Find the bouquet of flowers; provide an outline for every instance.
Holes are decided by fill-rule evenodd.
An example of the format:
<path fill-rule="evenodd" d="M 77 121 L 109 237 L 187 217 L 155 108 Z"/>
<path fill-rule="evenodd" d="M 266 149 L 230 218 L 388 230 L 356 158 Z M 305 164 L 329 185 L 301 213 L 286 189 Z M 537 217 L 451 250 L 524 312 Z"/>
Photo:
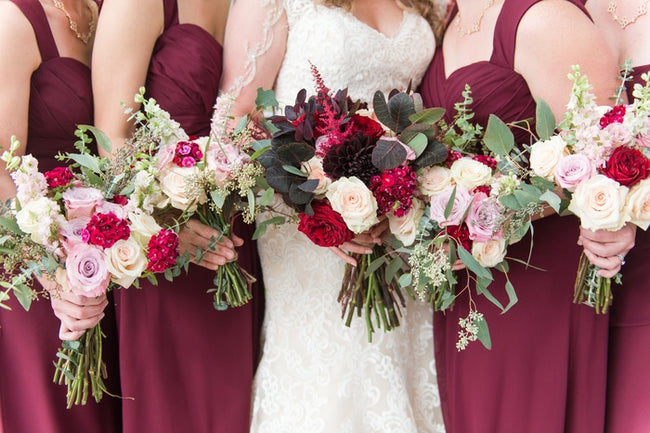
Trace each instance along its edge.
<path fill-rule="evenodd" d="M 179 274 L 184 260 L 177 260 L 178 248 L 177 224 L 160 225 L 152 211 L 153 190 L 144 201 L 144 189 L 136 194 L 140 175 L 137 168 L 150 154 L 149 144 L 143 142 L 135 143 L 120 150 L 114 159 L 101 158 L 90 153 L 88 130 L 94 134 L 99 145 L 110 152 L 110 143 L 102 132 L 90 126 L 80 126 L 76 133 L 80 139 L 75 145 L 79 153 L 60 155 L 60 159 L 71 163 L 44 173 L 38 172 L 38 161 L 30 155 L 19 157 L 12 155 L 20 145 L 13 137 L 10 151 L 2 155 L 17 188 L 17 194 L 10 207 L 5 207 L 0 222 L 2 229 L 0 244 L 4 252 L 0 261 L 4 271 L 0 285 L 13 292 L 26 311 L 38 293 L 31 289 L 35 277 L 47 279 L 56 287 L 49 295 L 54 296 L 67 291 L 90 297 L 98 296 L 113 288 L 137 286 L 139 278 L 146 277 L 155 280 L 154 273 L 162 273 L 170 279 Z M 98 324 L 76 341 L 64 341 L 57 357 L 54 381 L 67 386 L 67 406 L 87 403 L 89 391 L 98 402 L 106 390 L 103 382 L 106 372 L 102 359 L 102 327 Z"/>
<path fill-rule="evenodd" d="M 460 320 L 458 350 L 464 350 L 470 341 L 480 340 L 488 350 L 491 346 L 487 324 L 473 301 L 469 283 L 473 280 L 477 295 L 483 295 L 503 312 L 508 311 L 517 301 L 515 290 L 507 276 L 508 266 L 506 255 L 508 246 L 517 242 L 530 230 L 531 217 L 542 212 L 546 201 L 559 202 L 559 198 L 548 193 L 548 181 L 531 175 L 525 155 L 526 143 L 517 148 L 511 127 L 524 130 L 533 137 L 528 122 L 518 122 L 508 125 L 492 114 L 485 129 L 473 121 L 471 90 L 468 86 L 463 93 L 464 100 L 455 106 L 456 114 L 449 124 L 441 119 L 443 112 L 435 120 L 434 137 L 446 146 L 445 156 L 441 162 L 418 169 L 416 195 L 413 199 L 423 203 L 414 238 L 400 250 L 408 255 L 410 270 L 399 279 L 402 286 L 412 286 L 422 301 L 431 302 L 436 310 L 441 311 L 452 305 L 460 293 L 467 291 L 470 305 L 468 317 Z M 505 289 L 509 302 L 505 307 L 489 290 L 493 277 L 491 268 L 503 272 L 506 277 Z M 536 134 L 547 136 L 552 133 L 554 123 L 548 123 L 550 109 L 542 103 L 538 106 Z M 463 262 L 467 276 L 467 285 L 459 290 L 457 277 L 451 266 L 458 260 Z"/>
<path fill-rule="evenodd" d="M 645 231 L 650 223 L 650 150 L 650 86 L 647 75 L 642 76 L 646 81 L 645 87 L 637 83 L 634 90 L 635 99 L 626 105 L 619 104 L 613 107 L 596 105 L 590 83 L 577 66 L 569 76 L 573 83 L 571 98 L 563 120 L 559 126 L 559 133 L 547 140 L 538 142 L 532 146 L 530 158 L 533 171 L 538 175 L 553 181 L 558 189 L 562 189 L 569 211 L 580 218 L 582 227 L 593 230 L 619 230 L 627 223 L 633 223 Z M 605 313 L 612 301 L 611 279 L 599 276 L 597 267 L 591 264 L 583 253 L 580 260 L 575 286 L 574 302 L 592 305 L 598 313 Z M 620 273 L 614 279 L 620 282 Z"/>
<path fill-rule="evenodd" d="M 387 100 L 379 91 L 374 98 L 374 115 L 360 102 L 353 102 L 347 95 L 347 90 L 332 92 L 326 86 L 316 69 L 312 66 L 316 84 L 316 94 L 308 98 L 306 90 L 300 90 L 294 106 L 285 107 L 285 116 L 274 116 L 269 119 L 275 130 L 272 139 L 265 141 L 269 149 L 259 158 L 267 169 L 266 178 L 269 185 L 282 196 L 284 203 L 298 212 L 298 229 L 317 245 L 325 247 L 338 246 L 373 227 L 385 217 L 393 221 L 419 211 L 412 199 L 416 184 L 415 166 L 437 162 L 436 158 L 446 158 L 446 148 L 437 142 L 428 148 L 429 140 L 423 133 L 413 130 L 405 133 L 404 129 L 410 125 L 409 116 L 415 113 L 415 103 L 408 94 L 396 92 Z M 404 298 L 398 282 L 405 261 L 395 252 L 383 245 L 377 245 L 369 255 L 354 255 L 359 266 L 347 266 L 339 298 L 342 305 L 342 314 L 348 326 L 355 315 L 364 315 L 370 342 L 376 326 L 387 331 L 399 325 L 400 305 L 404 306 Z M 274 217 L 258 225 L 258 236 L 270 224 L 284 222 L 284 217 Z M 410 137 L 406 144 L 397 137 Z"/>
<path fill-rule="evenodd" d="M 157 154 L 157 181 L 172 207 L 182 211 L 186 218 L 197 217 L 204 224 L 216 229 L 224 236 L 232 236 L 232 221 L 239 212 L 246 223 L 252 223 L 264 203 L 255 193 L 262 188 L 258 185 L 263 178 L 263 168 L 256 158 L 259 154 L 252 146 L 252 130 L 246 127 L 248 121 L 247 117 L 243 118 L 233 130 L 229 130 L 230 109 L 234 100 L 229 94 L 218 97 L 215 109 L 212 132 L 209 137 L 189 137 L 183 132 L 177 135 L 177 140 L 168 142 L 160 147 Z M 214 293 L 214 307 L 219 310 L 244 305 L 251 299 L 250 286 L 256 279 L 234 261 L 218 267 L 214 280 L 215 287 L 207 291 Z M 141 93 L 137 99 L 144 105 L 140 115 L 144 123 L 157 123 L 156 117 L 167 113 L 160 109 L 153 100 L 145 100 Z M 196 251 L 195 256 L 200 261 L 203 251 Z"/>

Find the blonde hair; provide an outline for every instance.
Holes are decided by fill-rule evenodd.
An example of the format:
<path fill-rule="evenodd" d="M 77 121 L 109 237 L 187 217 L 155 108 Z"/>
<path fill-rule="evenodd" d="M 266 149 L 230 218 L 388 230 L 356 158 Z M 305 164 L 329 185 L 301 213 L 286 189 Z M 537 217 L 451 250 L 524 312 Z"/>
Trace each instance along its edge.
<path fill-rule="evenodd" d="M 431 26 L 438 40 L 442 34 L 444 27 L 444 23 L 437 9 L 433 0 L 397 0 L 398 4 L 408 10 L 414 11 L 426 19 Z M 327 6 L 339 7 L 347 10 L 351 10 L 354 0 L 316 0 L 316 2 Z"/>

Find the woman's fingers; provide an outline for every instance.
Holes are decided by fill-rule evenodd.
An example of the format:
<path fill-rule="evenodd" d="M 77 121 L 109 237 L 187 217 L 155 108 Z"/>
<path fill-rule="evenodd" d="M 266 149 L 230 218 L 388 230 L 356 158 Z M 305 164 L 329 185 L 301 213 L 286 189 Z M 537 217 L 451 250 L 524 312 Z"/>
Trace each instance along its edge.
<path fill-rule="evenodd" d="M 182 254 L 188 251 L 191 261 L 209 269 L 215 270 L 220 266 L 237 259 L 237 254 L 234 248 L 236 243 L 238 245 L 244 244 L 241 238 L 234 236 L 235 241 L 220 235 L 218 231 L 195 220 L 190 220 L 179 234 L 179 248 Z"/>
<path fill-rule="evenodd" d="M 587 257 L 591 263 L 599 268 L 598 275 L 603 277 L 610 278 L 614 277 L 620 270 L 623 263 L 619 256 L 614 256 L 602 257 L 595 254 L 590 251 L 586 250 L 584 252 Z"/>
<path fill-rule="evenodd" d="M 357 264 L 356 260 L 345 252 L 345 251 L 338 247 L 329 247 L 330 250 L 340 258 L 347 263 L 353 266 L 357 266 Z"/>
<path fill-rule="evenodd" d="M 104 297 L 103 301 L 98 304 L 88 304 L 82 303 L 78 304 L 62 298 L 51 297 L 51 305 L 56 316 L 61 319 L 61 316 L 69 317 L 73 320 L 84 320 L 96 317 L 102 314 L 105 308 L 108 304 L 108 302 Z M 81 302 L 85 302 L 82 299 Z"/>
<path fill-rule="evenodd" d="M 61 323 L 59 331 L 59 339 L 65 341 L 74 341 L 79 339 L 83 335 L 85 331 L 72 331 L 67 328 L 63 323 Z"/>

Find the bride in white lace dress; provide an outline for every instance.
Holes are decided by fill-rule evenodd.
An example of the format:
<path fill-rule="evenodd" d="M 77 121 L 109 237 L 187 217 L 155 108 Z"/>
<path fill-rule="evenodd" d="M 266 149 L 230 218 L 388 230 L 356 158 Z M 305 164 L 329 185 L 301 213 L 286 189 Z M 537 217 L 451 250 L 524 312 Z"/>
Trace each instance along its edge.
<path fill-rule="evenodd" d="M 266 310 L 262 333 L 262 356 L 255 379 L 251 431 L 257 433 L 444 433 L 433 355 L 431 307 L 409 300 L 398 328 L 388 333 L 376 332 L 372 343 L 368 343 L 364 320 L 356 318 L 349 329 L 344 325 L 336 298 L 342 281 L 344 262 L 331 251 L 314 245 L 292 224 L 269 228 L 258 244 L 261 257 L 266 297 Z M 353 4 L 351 9 L 322 5 L 310 0 L 237 0 L 232 9 L 225 42 L 223 89 L 238 92 L 235 114 L 244 114 L 253 108 L 257 87 L 273 88 L 281 105 L 292 105 L 299 90 L 304 88 L 313 94 L 314 84 L 309 62 L 315 65 L 329 88 L 334 90 L 347 87 L 352 98 L 371 101 L 375 90 L 405 89 L 409 83 L 418 84 L 434 53 L 434 39 L 430 24 L 419 13 L 433 15 L 430 0 L 411 0 L 414 8 L 405 10 L 393 0 L 327 0 L 340 5 Z"/>

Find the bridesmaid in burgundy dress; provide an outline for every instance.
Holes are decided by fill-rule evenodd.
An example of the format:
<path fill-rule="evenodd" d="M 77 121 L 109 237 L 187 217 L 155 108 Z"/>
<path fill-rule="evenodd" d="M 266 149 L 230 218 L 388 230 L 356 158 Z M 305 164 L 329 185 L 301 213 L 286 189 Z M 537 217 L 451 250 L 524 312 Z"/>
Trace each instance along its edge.
<path fill-rule="evenodd" d="M 140 291 L 133 288 L 116 292 L 115 304 L 117 313 L 123 403 L 123 428 L 125 433 L 168 432 L 210 433 L 215 432 L 242 433 L 249 431 L 250 393 L 256 358 L 259 293 L 254 289 L 254 302 L 242 307 L 217 312 L 212 306 L 212 295 L 205 292 L 211 287 L 216 267 L 239 256 L 240 264 L 261 281 L 255 244 L 251 240 L 253 227 L 241 224 L 234 231 L 245 239 L 226 239 L 212 252 L 207 252 L 200 265 L 191 265 L 189 275 L 184 274 L 170 283 L 161 278 L 157 287 L 145 283 Z M 134 106 L 133 97 L 140 86 L 146 85 L 148 95 L 155 98 L 190 135 L 207 135 L 221 74 L 222 41 L 229 1 L 175 0 L 107 0 L 104 4 L 96 40 L 96 50 L 93 58 L 96 125 L 104 130 L 118 146 L 131 131 L 119 102 Z M 193 254 L 199 245 L 206 250 L 210 237 L 220 235 L 211 228 L 194 221 L 181 234 L 181 248 Z M 241 246 L 235 253 L 234 245 Z"/>
<path fill-rule="evenodd" d="M 504 315 L 484 297 L 475 295 L 473 299 L 489 324 L 493 350 L 489 351 L 476 342 L 460 353 L 454 346 L 458 337 L 458 320 L 468 315 L 468 300 L 466 292 L 457 299 L 453 310 L 435 314 L 434 327 L 437 370 L 447 433 L 559 433 L 563 432 L 600 433 L 604 427 L 608 322 L 607 315 L 596 315 L 591 307 L 572 304 L 573 284 L 581 249 L 576 243 L 580 234 L 576 218 L 548 215 L 534 223 L 534 247 L 531 264 L 547 271 L 540 271 L 511 262 L 509 276 L 519 296 L 519 302 Z M 535 117 L 535 98 L 545 99 L 559 119 L 568 101 L 571 85 L 566 77 L 571 65 L 579 63 L 597 91 L 598 100 L 605 104 L 615 88 L 616 62 L 604 47 L 605 43 L 584 12 L 569 1 L 545 0 L 488 0 L 481 2 L 458 0 L 442 44 L 435 56 L 421 89 L 426 106 L 443 106 L 451 116 L 454 104 L 462 100 L 461 92 L 467 83 L 471 86 L 476 121 L 485 124 L 492 112 L 506 122 Z M 625 254 L 633 243 L 633 229 L 627 227 L 616 234 L 618 241 L 608 246 L 605 256 L 599 263 L 606 275 L 613 275 L 621 266 L 615 254 Z M 531 239 L 525 239 L 509 249 L 509 256 L 526 260 Z M 502 302 L 506 301 L 503 278 L 496 272 L 492 291 Z M 526 141 L 529 137 L 518 132 L 518 142 Z M 603 234 L 597 233 L 592 236 L 597 240 Z"/>
<path fill-rule="evenodd" d="M 623 285 L 615 290 L 610 319 L 610 328 L 606 432 L 644 433 L 650 431 L 650 391 L 650 370 L 650 296 L 650 283 L 648 279 L 647 260 L 650 255 L 650 232 L 637 230 L 636 245 L 625 258 L 626 263 L 623 269 Z M 628 100 L 632 101 L 633 83 L 645 83 L 641 78 L 642 73 L 650 73 L 650 16 L 646 13 L 648 0 L 636 2 L 624 1 L 615 2 L 599 0 L 589 0 L 586 5 L 621 65 L 628 59 L 632 61 L 634 80 L 626 83 Z M 610 4 L 616 6 L 612 12 Z M 646 9 L 638 9 L 645 4 Z"/>
<path fill-rule="evenodd" d="M 3 150 L 9 148 L 9 137 L 15 133 L 23 145 L 19 153 L 30 153 L 39 159 L 39 169 L 44 172 L 62 164 L 54 159 L 57 152 L 74 151 L 76 124 L 93 124 L 93 115 L 90 64 L 94 27 L 97 17 L 97 4 L 83 1 L 63 1 L 61 10 L 47 2 L 43 4 L 37 0 L 12 0 L 0 2 L 0 77 L 0 140 Z M 50 302 L 41 300 L 32 304 L 28 313 L 13 298 L 9 303 L 11 311 L 0 309 L 0 430 L 9 433 L 85 433 L 89 432 L 112 433 L 120 431 L 120 401 L 106 396 L 100 404 L 91 401 L 86 405 L 66 410 L 66 388 L 52 382 L 56 352 L 61 343 L 56 334 L 59 324 L 50 307 Z M 85 320 L 72 320 L 91 327 L 103 316 L 102 311 L 107 303 L 105 297 L 95 299 L 71 297 L 73 301 L 91 305 L 84 313 Z M 4 201 L 15 194 L 15 188 L 3 164 L 0 170 L 0 198 Z M 109 368 L 117 366 L 116 348 L 110 347 L 109 340 L 104 344 L 105 358 Z M 107 383 L 109 391 L 119 393 L 119 379 L 115 370 Z M 103 328 L 108 335 L 115 334 L 114 317 L 106 317 Z M 69 337 L 67 330 L 62 326 L 60 335 Z M 68 300 L 56 299 L 61 304 L 65 308 Z M 77 23 L 77 31 L 71 30 L 71 23 Z M 63 8 L 71 14 L 67 18 Z"/>

